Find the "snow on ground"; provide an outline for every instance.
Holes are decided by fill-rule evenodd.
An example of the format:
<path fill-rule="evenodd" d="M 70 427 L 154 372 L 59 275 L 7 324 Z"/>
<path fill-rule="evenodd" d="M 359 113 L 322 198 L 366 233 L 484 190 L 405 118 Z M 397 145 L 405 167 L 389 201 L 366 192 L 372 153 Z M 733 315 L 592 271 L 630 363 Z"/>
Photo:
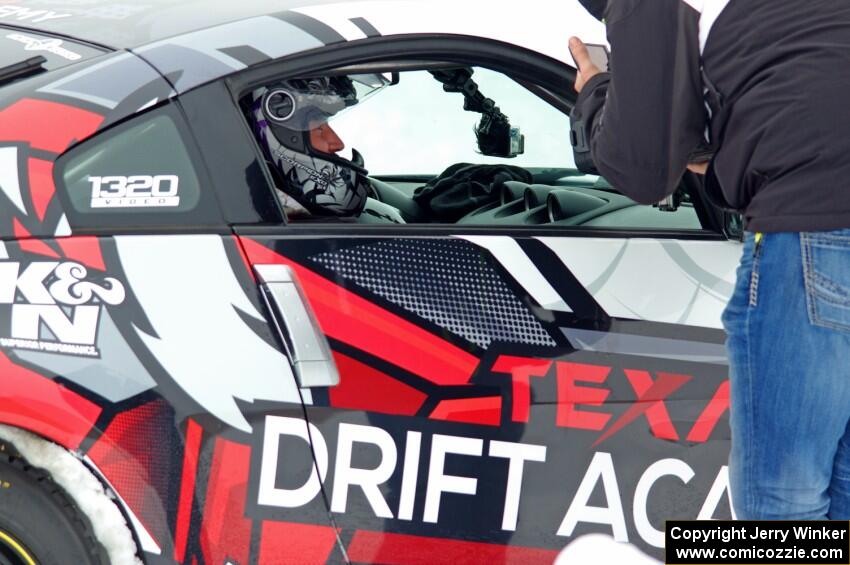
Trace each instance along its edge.
<path fill-rule="evenodd" d="M 6 426 L 0 425 L 0 437 L 13 443 L 18 452 L 33 466 L 47 471 L 56 483 L 64 489 L 74 501 L 79 509 L 90 519 L 96 537 L 106 550 L 112 565 L 141 565 L 141 561 L 136 557 L 136 546 L 123 515 L 103 486 L 80 460 L 61 447 L 27 432 Z"/>

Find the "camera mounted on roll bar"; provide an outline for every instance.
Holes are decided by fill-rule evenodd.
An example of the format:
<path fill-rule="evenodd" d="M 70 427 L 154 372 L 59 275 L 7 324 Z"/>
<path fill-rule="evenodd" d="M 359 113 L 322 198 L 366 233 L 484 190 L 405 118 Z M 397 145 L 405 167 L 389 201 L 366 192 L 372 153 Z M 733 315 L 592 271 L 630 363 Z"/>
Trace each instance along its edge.
<path fill-rule="evenodd" d="M 445 92 L 461 93 L 464 97 L 464 110 L 482 114 L 481 120 L 475 129 L 475 133 L 480 151 L 483 155 L 496 157 L 513 158 L 524 153 L 525 139 L 519 128 L 512 127 L 509 119 L 500 109 L 492 99 L 486 97 L 481 93 L 477 84 L 472 78 L 473 70 L 469 68 L 429 71 L 442 84 Z"/>

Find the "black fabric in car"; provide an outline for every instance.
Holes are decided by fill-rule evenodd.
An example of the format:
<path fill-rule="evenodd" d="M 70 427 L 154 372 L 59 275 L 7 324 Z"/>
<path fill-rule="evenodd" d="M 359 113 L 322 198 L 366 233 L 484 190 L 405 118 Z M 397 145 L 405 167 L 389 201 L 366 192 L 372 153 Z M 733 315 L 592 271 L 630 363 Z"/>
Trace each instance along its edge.
<path fill-rule="evenodd" d="M 532 174 L 524 169 L 507 165 L 476 165 L 465 163 L 460 163 L 451 166 L 439 176 L 415 191 L 414 201 L 431 210 L 431 221 L 454 223 L 471 212 L 487 204 L 499 201 L 502 184 L 508 181 L 533 182 Z"/>

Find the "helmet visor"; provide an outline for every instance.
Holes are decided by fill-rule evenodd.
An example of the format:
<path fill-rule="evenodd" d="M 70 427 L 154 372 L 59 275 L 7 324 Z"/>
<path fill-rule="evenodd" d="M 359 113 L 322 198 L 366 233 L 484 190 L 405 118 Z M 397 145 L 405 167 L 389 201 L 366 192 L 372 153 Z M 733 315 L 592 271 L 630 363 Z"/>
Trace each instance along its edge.
<path fill-rule="evenodd" d="M 362 74 L 347 76 L 288 80 L 278 85 L 270 87 L 263 98 L 263 114 L 274 124 L 295 131 L 310 131 L 325 124 L 333 117 L 353 106 L 369 98 L 391 84 L 391 80 L 382 74 Z"/>

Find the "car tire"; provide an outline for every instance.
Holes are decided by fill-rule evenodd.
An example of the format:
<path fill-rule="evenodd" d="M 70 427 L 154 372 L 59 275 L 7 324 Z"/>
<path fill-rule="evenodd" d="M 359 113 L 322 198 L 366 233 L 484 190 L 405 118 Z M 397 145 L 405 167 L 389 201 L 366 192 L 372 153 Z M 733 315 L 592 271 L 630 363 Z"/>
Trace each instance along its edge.
<path fill-rule="evenodd" d="M 47 472 L 31 466 L 14 452 L 13 446 L 0 440 L 0 565 L 63 565 L 71 563 L 78 565 L 105 565 L 109 562 L 102 547 L 95 537 L 88 518 L 80 511 L 65 491 L 54 482 Z"/>

